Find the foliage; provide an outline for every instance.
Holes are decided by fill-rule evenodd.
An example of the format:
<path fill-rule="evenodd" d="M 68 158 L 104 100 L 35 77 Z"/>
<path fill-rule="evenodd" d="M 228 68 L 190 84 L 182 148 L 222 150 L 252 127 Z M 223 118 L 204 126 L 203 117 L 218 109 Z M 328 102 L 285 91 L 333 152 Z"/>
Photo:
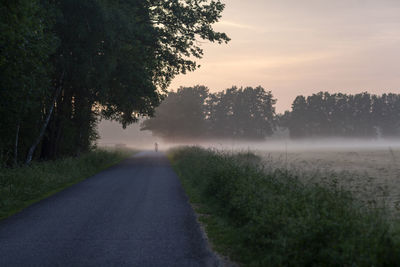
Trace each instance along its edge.
<path fill-rule="evenodd" d="M 274 105 L 276 101 L 270 92 L 261 87 L 252 88 L 252 87 L 241 88 L 233 87 L 219 93 L 214 94 L 209 92 L 208 88 L 201 86 L 195 86 L 193 87 L 182 87 L 176 92 L 169 93 L 167 97 L 156 110 L 155 117 L 144 121 L 141 130 L 151 130 L 154 135 L 160 136 L 167 140 L 182 139 L 226 138 L 261 139 L 272 134 L 274 126 L 274 121 L 275 110 Z"/>
<path fill-rule="evenodd" d="M 141 126 L 141 130 L 151 130 L 153 134 L 168 139 L 172 140 L 175 138 L 194 138 L 203 136 L 206 132 L 206 124 L 205 119 L 207 114 L 207 108 L 205 102 L 209 95 L 208 87 L 200 86 L 196 86 L 192 87 L 182 87 L 177 90 L 177 92 L 170 92 L 167 97 L 156 110 L 154 119 L 153 117 L 143 122 Z"/>
<path fill-rule="evenodd" d="M 35 163 L 19 168 L 4 168 L 0 169 L 0 218 L 4 218 L 41 199 L 59 191 L 88 177 L 122 160 L 132 153 L 125 151 L 117 151 L 113 152 L 98 150 L 81 155 L 79 158 L 65 158 L 54 161 Z"/>
<path fill-rule="evenodd" d="M 55 50 L 57 44 L 55 35 L 50 31 L 53 21 L 47 12 L 40 6 L 40 1 L 19 0 L 17 1 L 1 1 L 0 12 L 0 124 L 0 164 L 5 163 L 10 164 L 13 158 L 17 160 L 24 156 L 23 153 L 19 154 L 14 149 L 15 143 L 22 139 L 23 145 L 32 141 L 33 137 L 37 132 L 36 122 L 42 118 L 42 113 L 37 111 L 43 108 L 43 103 L 46 103 L 50 92 L 50 77 L 52 69 L 49 63 L 49 57 Z"/>
<path fill-rule="evenodd" d="M 201 204 L 202 212 L 210 214 L 204 220 L 207 224 L 207 230 L 212 241 L 219 250 L 247 266 L 395 266 L 400 260 L 398 252 L 400 248 L 400 241 L 384 214 L 383 210 L 362 206 L 349 193 L 337 187 L 334 182 L 330 188 L 316 184 L 303 184 L 295 174 L 279 168 L 264 168 L 258 164 L 257 156 L 249 152 L 237 155 L 192 147 L 172 150 L 170 154 L 171 161 L 191 199 Z"/>
<path fill-rule="evenodd" d="M 280 119 L 282 126 L 288 127 L 291 137 L 295 138 L 317 136 L 327 137 L 331 136 L 342 137 L 390 137 L 399 136 L 400 132 L 400 94 L 384 94 L 380 96 L 364 93 L 352 95 L 338 93 L 333 95 L 327 92 L 321 92 L 307 97 L 301 96 L 296 97 L 292 105 L 292 111 L 286 113 Z"/>
<path fill-rule="evenodd" d="M 155 29 L 158 40 L 155 55 L 156 55 L 157 65 L 155 76 L 159 85 L 164 88 L 168 85 L 175 75 L 189 71 L 193 71 L 199 66 L 189 57 L 201 58 L 203 54 L 200 40 L 206 40 L 219 43 L 226 43 L 231 39 L 224 33 L 213 31 L 212 25 L 221 18 L 221 13 L 226 6 L 219 0 L 147 0 L 150 12 L 150 17 Z"/>
<path fill-rule="evenodd" d="M 276 101 L 273 97 L 270 91 L 266 91 L 260 86 L 253 88 L 252 87 L 238 88 L 236 86 L 211 96 L 209 103 L 209 118 L 212 135 L 218 137 L 232 137 L 252 139 L 263 139 L 273 133 L 274 125 L 275 105 Z"/>
<path fill-rule="evenodd" d="M 50 0 L 16 1 L 3 1 L 0 10 L 0 102 L 0 165 L 17 165 L 32 154 L 27 151 L 37 151 L 33 156 L 37 159 L 53 159 L 64 156 L 76 155 L 92 149 L 98 136 L 95 128 L 100 118 L 115 120 L 121 123 L 123 127 L 136 122 L 140 116 L 151 116 L 162 99 L 169 84 L 177 74 L 195 70 L 197 65 L 193 58 L 201 58 L 203 52 L 198 42 L 202 40 L 226 44 L 230 40 L 225 34 L 213 30 L 212 25 L 220 19 L 224 6 L 219 0 L 175 0 L 171 1 L 159 0 L 130 0 L 126 1 L 92 0 L 85 1 L 71 0 L 54 1 Z"/>

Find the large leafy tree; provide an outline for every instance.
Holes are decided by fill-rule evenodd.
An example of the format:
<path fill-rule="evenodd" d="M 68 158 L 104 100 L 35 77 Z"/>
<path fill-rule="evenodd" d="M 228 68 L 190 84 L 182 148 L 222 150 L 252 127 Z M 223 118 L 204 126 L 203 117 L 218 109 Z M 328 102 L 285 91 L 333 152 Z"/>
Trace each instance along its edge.
<path fill-rule="evenodd" d="M 51 65 L 48 59 L 57 46 L 56 37 L 50 32 L 53 22 L 45 8 L 36 0 L 18 0 L 16 1 L 1 1 L 0 12 L 0 109 L 0 161 L 8 163 L 12 157 L 15 164 L 25 154 L 37 131 L 37 122 L 42 120 L 43 103 L 47 103 L 51 93 L 50 83 Z"/>
<path fill-rule="evenodd" d="M 194 86 L 196 87 L 180 88 L 176 93 L 172 92 L 167 97 L 156 110 L 155 117 L 144 121 L 142 125 L 142 130 L 150 130 L 155 135 L 168 140 L 174 140 L 220 138 L 261 139 L 272 134 L 274 127 L 274 119 L 275 111 L 274 104 L 277 102 L 273 98 L 271 92 L 267 91 L 261 87 L 254 88 L 250 87 L 242 88 L 233 87 L 216 94 L 210 94 L 205 86 Z"/>
<path fill-rule="evenodd" d="M 198 66 L 193 58 L 201 58 L 203 54 L 203 50 L 200 45 L 202 40 L 220 43 L 229 42 L 228 36 L 224 33 L 214 31 L 212 25 L 220 19 L 224 6 L 219 0 L 148 0 L 151 20 L 156 30 L 158 39 L 156 52 L 156 56 L 158 67 L 155 73 L 157 84 L 165 89 L 171 81 L 177 74 L 195 70 Z"/>
<path fill-rule="evenodd" d="M 286 114 L 287 117 L 289 117 L 288 122 L 288 127 L 290 134 L 291 137 L 298 138 L 307 136 L 308 132 L 308 127 L 307 122 L 308 114 L 306 98 L 303 96 L 297 96 L 294 101 L 292 105 L 292 111 L 290 115 Z"/>
<path fill-rule="evenodd" d="M 177 90 L 177 92 L 170 92 L 167 97 L 156 110 L 154 118 L 151 118 L 144 121 L 141 126 L 141 130 L 150 130 L 155 135 L 170 141 L 186 139 L 197 139 L 203 137 L 207 132 L 206 120 L 207 112 L 206 100 L 209 98 L 209 90 L 204 86 L 195 86 L 193 87 L 182 87 Z"/>
<path fill-rule="evenodd" d="M 229 138 L 234 136 L 236 131 L 236 121 L 235 121 L 233 108 L 236 101 L 238 88 L 235 86 L 231 87 L 221 92 L 211 95 L 209 102 L 208 100 L 209 117 L 208 115 L 209 129 L 210 132 L 217 137 L 227 137 Z"/>
<path fill-rule="evenodd" d="M 0 24 L 1 29 L 0 46 L 1 98 L 1 138 L 0 151 L 7 162 L 13 153 L 15 140 L 21 140 L 24 144 L 24 156 L 28 150 L 27 162 L 39 155 L 43 158 L 53 158 L 64 155 L 78 154 L 90 148 L 93 142 L 97 138 L 96 125 L 100 117 L 119 121 L 124 127 L 137 121 L 140 116 L 152 115 L 166 93 L 166 88 L 177 74 L 195 70 L 198 67 L 194 59 L 202 57 L 203 52 L 199 44 L 202 40 L 221 43 L 230 41 L 225 34 L 214 31 L 212 26 L 220 18 L 224 5 L 218 0 L 157 1 L 153 0 L 89 0 L 85 1 L 71 0 L 37 0 L 31 1 L 20 0 L 16 1 L 2 1 Z"/>
<path fill-rule="evenodd" d="M 55 58 L 58 79 L 64 72 L 66 76 L 63 82 L 63 98 L 59 100 L 66 103 L 59 105 L 42 150 L 42 157 L 53 157 L 60 153 L 72 153 L 90 148 L 90 141 L 95 138 L 96 114 L 108 119 L 119 121 L 123 127 L 138 121 L 139 116 L 153 115 L 154 109 L 163 97 L 165 90 L 176 74 L 194 70 L 197 64 L 191 58 L 201 57 L 203 50 L 195 43 L 199 39 L 214 41 L 221 43 L 230 40 L 225 34 L 216 32 L 211 27 L 220 17 L 223 7 L 219 1 L 141 1 L 137 0 L 123 1 L 92 1 L 62 0 L 58 6 L 62 13 L 56 25 L 57 32 L 61 39 L 61 46 Z"/>
<path fill-rule="evenodd" d="M 232 137 L 256 139 L 262 139 L 272 134 L 274 127 L 275 106 L 276 101 L 270 92 L 260 86 L 255 88 L 251 87 L 241 88 L 233 87 L 219 93 L 212 97 L 209 103 L 210 111 L 210 115 L 208 119 L 211 127 L 210 131 L 213 136 L 226 137 Z"/>
<path fill-rule="evenodd" d="M 59 154 L 75 154 L 90 148 L 91 142 L 98 137 L 95 130 L 99 114 L 108 118 L 120 121 L 124 126 L 135 121 L 137 114 L 147 115 L 159 101 L 159 95 L 152 79 L 152 73 L 155 67 L 153 50 L 148 47 L 154 46 L 155 38 L 148 15 L 148 8 L 143 1 L 106 1 L 90 0 L 86 1 L 68 0 L 58 2 L 57 7 L 60 11 L 55 28 L 57 34 L 61 40 L 61 44 L 53 59 L 56 67 L 56 74 L 54 79 L 61 88 L 61 96 L 57 101 L 55 113 L 48 130 L 42 148 L 42 157 L 49 158 L 55 157 Z"/>
<path fill-rule="evenodd" d="M 137 121 L 138 117 L 142 115 L 153 115 L 154 107 L 158 105 L 166 89 L 177 74 L 184 74 L 189 71 L 194 71 L 198 66 L 195 59 L 202 57 L 203 51 L 200 45 L 202 40 L 220 43 L 226 43 L 230 40 L 226 34 L 212 30 L 212 25 L 220 19 L 224 6 L 221 1 L 207 0 L 155 0 L 139 1 L 129 1 L 135 4 L 137 14 L 128 13 L 124 15 L 118 14 L 118 19 L 128 18 L 120 22 L 125 23 L 133 18 L 135 36 L 129 35 L 132 39 L 127 43 L 137 50 L 132 54 L 123 52 L 123 60 L 131 66 L 135 64 L 146 67 L 140 71 L 128 72 L 132 79 L 135 75 L 134 88 L 144 84 L 140 90 L 126 94 L 126 88 L 133 88 L 132 86 L 123 88 L 110 87 L 115 101 L 101 103 L 107 108 L 103 113 L 106 117 L 120 121 L 124 127 L 129 124 Z M 135 99 L 127 99 L 126 96 L 130 96 Z M 116 73 L 122 74 L 119 68 Z M 121 24 L 111 23 L 110 25 L 117 25 Z M 143 95 L 137 94 L 143 91 Z M 127 59 L 126 55 L 132 57 Z M 122 92 L 115 90 L 119 88 Z"/>

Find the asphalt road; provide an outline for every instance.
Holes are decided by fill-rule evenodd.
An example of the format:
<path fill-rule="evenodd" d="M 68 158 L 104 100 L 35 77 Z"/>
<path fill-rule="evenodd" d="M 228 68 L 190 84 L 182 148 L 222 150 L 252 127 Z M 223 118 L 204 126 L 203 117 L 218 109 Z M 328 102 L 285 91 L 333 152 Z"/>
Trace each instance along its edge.
<path fill-rule="evenodd" d="M 176 175 L 163 154 L 152 152 L 142 152 L 129 159 L 30 207 L 15 215 L 0 222 L 0 266 L 173 266 L 217 266 L 217 260 L 207 247 L 192 209 Z"/>

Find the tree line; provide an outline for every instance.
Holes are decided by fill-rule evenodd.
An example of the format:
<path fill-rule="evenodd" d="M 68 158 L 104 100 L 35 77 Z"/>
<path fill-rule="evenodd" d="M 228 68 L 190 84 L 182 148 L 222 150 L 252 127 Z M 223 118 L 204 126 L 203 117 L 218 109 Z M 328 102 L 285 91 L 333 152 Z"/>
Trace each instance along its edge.
<path fill-rule="evenodd" d="M 218 93 L 210 93 L 208 88 L 204 86 L 195 86 L 193 87 L 181 87 L 175 92 L 170 92 L 166 98 L 156 110 L 155 116 L 144 121 L 141 126 L 141 130 L 150 130 L 154 135 L 159 136 L 166 140 L 172 141 L 177 140 L 189 140 L 213 138 L 232 138 L 255 139 L 263 139 L 273 133 L 274 125 L 275 104 L 276 102 L 271 93 L 260 86 L 255 88 L 251 87 L 239 88 L 235 86 Z"/>
<path fill-rule="evenodd" d="M 374 95 L 366 92 L 354 95 L 338 93 L 332 94 L 325 92 L 320 92 L 307 97 L 301 95 L 296 97 L 292 105 L 292 112 L 288 111 L 279 118 L 281 125 L 289 129 L 290 136 L 295 138 L 319 136 L 320 137 L 365 137 L 369 138 L 382 137 L 388 138 L 393 137 L 400 137 L 400 94 L 391 94 Z"/>
<path fill-rule="evenodd" d="M 155 117 L 145 120 L 141 126 L 141 130 L 150 130 L 154 135 L 170 141 L 179 140 L 213 139 L 222 138 L 234 138 L 252 140 L 262 140 L 278 131 L 287 130 L 292 138 L 327 137 L 362 137 L 366 138 L 389 137 L 400 137 L 400 94 L 391 94 L 373 95 L 368 93 L 350 94 L 320 92 L 307 97 L 301 95 L 296 97 L 292 105 L 292 110 L 281 114 L 276 114 L 275 109 L 276 102 L 271 92 L 261 87 L 230 88 L 218 93 L 210 93 L 208 88 L 204 86 L 196 86 L 192 87 L 181 87 L 175 92 L 171 92 L 155 111 Z"/>
<path fill-rule="evenodd" d="M 139 116 L 151 116 L 163 98 L 172 79 L 178 74 L 195 70 L 198 66 L 195 60 L 204 54 L 198 40 L 205 40 L 221 44 L 229 41 L 228 35 L 213 30 L 212 25 L 220 19 L 224 6 L 219 0 L 123 0 L 19 0 L 11 1 L 1 0 L 0 17 L 0 165 L 17 165 L 23 162 L 28 163 L 33 159 L 51 159 L 71 155 L 77 155 L 90 149 L 98 137 L 96 127 L 100 118 L 116 120 L 124 127 L 138 121 Z"/>

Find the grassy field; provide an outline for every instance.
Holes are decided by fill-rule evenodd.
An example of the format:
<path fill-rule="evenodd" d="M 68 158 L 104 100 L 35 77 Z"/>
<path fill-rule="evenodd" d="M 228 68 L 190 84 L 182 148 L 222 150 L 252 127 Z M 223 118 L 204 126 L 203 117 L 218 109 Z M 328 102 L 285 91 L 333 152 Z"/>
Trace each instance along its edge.
<path fill-rule="evenodd" d="M 257 150 L 256 154 L 262 158 L 264 166 L 277 166 L 287 169 L 292 172 L 301 173 L 301 178 L 303 182 L 314 183 L 330 183 L 334 180 L 343 188 L 350 191 L 361 200 L 369 203 L 373 202 L 379 205 L 386 205 L 396 217 L 400 215 L 400 149 L 383 148 L 375 149 L 346 149 L 345 148 L 332 150 L 309 150 L 279 151 Z"/>
<path fill-rule="evenodd" d="M 7 217 L 38 201 L 51 195 L 67 187 L 85 179 L 119 162 L 123 159 L 134 153 L 134 151 L 126 150 L 122 151 L 110 150 L 98 150 L 81 155 L 79 158 L 67 158 L 54 161 L 42 162 L 36 162 L 28 166 L 18 168 L 0 169 L 0 219 Z"/>
<path fill-rule="evenodd" d="M 169 157 L 179 176 L 186 191 L 200 216 L 200 220 L 205 223 L 207 233 L 217 251 L 246 266 L 396 266 L 400 260 L 399 222 L 390 218 L 388 210 L 384 207 L 362 201 L 351 191 L 341 186 L 338 181 L 341 176 L 334 173 L 328 174 L 320 169 L 319 173 L 326 177 L 323 182 L 314 182 L 319 172 L 306 170 L 299 171 L 298 167 L 286 167 L 285 161 L 278 154 L 275 160 L 272 155 L 263 158 L 250 152 L 238 153 L 221 152 L 194 147 L 170 150 Z M 273 162 L 285 162 L 280 166 Z"/>

